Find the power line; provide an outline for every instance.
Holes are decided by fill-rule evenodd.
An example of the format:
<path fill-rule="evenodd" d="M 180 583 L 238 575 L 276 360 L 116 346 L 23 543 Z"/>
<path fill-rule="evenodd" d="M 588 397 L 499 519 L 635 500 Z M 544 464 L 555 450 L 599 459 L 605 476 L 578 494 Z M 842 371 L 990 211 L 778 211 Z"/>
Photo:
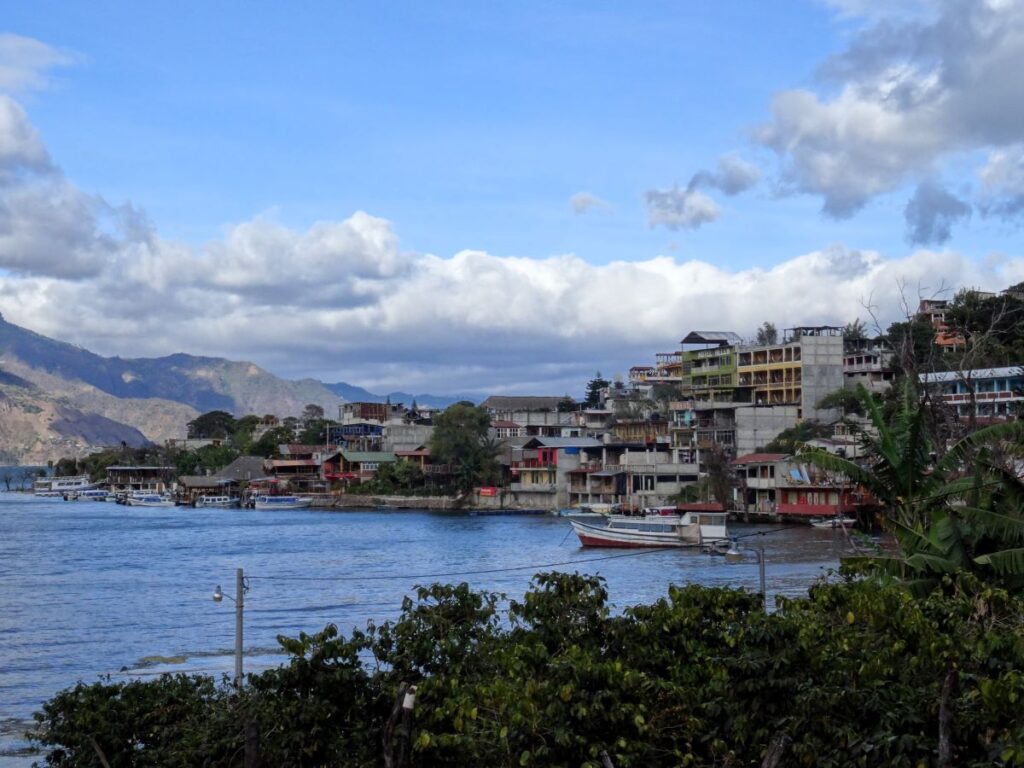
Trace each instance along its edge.
<path fill-rule="evenodd" d="M 581 565 L 589 563 L 627 557 L 633 557 L 679 549 L 674 547 L 645 549 L 640 551 L 590 558 L 583 560 L 574 560 L 509 567 L 444 573 L 409 575 L 373 575 L 322 577 L 282 576 L 246 576 L 246 579 L 278 581 L 324 581 L 328 582 L 345 581 L 370 581 L 434 579 L 461 576 L 481 575 L 547 568 L 568 565 Z"/>

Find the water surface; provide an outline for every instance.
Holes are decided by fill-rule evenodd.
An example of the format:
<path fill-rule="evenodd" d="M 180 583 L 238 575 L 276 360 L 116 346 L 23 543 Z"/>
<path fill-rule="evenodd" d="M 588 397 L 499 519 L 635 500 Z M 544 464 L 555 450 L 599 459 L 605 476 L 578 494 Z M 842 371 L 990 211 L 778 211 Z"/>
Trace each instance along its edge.
<path fill-rule="evenodd" d="M 263 511 L 128 507 L 105 503 L 38 499 L 24 494 L 0 493 L 0 766 L 25 766 L 31 759 L 11 754 L 25 743 L 19 737 L 42 702 L 77 681 L 93 682 L 105 674 L 146 676 L 169 670 L 229 675 L 233 672 L 234 606 L 228 598 L 219 604 L 210 599 L 215 584 L 234 596 L 236 567 L 250 577 L 245 613 L 246 669 L 256 669 L 278 663 L 276 636 L 317 631 L 331 621 L 344 630 L 397 616 L 403 596 L 418 584 L 467 581 L 471 586 L 520 598 L 537 570 L 574 570 L 606 577 L 611 602 L 619 609 L 664 596 L 670 583 L 759 588 L 756 560 L 729 566 L 722 557 L 686 550 L 633 553 L 581 548 L 565 519 L 542 516 L 473 516 L 420 512 Z M 750 540 L 766 546 L 768 594 L 801 595 L 816 578 L 835 566 L 846 547 L 843 531 L 734 526 L 736 532 L 772 531 Z"/>

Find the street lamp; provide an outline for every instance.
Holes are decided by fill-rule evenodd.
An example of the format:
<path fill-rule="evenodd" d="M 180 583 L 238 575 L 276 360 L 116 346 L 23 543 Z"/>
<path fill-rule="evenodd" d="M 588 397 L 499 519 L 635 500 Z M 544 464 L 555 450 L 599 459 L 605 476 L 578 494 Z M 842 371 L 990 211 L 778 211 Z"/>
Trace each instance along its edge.
<path fill-rule="evenodd" d="M 244 594 L 247 589 L 242 568 L 237 568 L 236 573 L 236 595 L 233 599 L 230 595 L 224 595 L 220 585 L 216 586 L 212 596 L 213 601 L 219 603 L 226 597 L 234 602 L 236 606 L 235 653 L 235 685 L 240 688 L 243 682 L 243 628 L 244 606 Z"/>
<path fill-rule="evenodd" d="M 755 547 L 746 547 L 746 549 L 755 553 L 757 557 L 757 562 L 759 566 L 760 588 L 760 593 L 764 610 L 767 612 L 767 600 L 765 578 L 765 558 L 763 545 L 759 545 Z M 732 564 L 737 564 L 742 562 L 744 558 L 743 551 L 740 547 L 737 537 L 733 537 L 730 541 L 730 545 L 724 556 L 727 563 Z"/>

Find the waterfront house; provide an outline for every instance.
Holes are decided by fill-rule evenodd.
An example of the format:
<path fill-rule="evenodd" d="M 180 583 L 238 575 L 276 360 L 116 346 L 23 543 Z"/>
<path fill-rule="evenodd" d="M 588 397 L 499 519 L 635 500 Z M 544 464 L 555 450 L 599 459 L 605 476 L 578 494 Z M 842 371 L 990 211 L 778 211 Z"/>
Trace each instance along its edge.
<path fill-rule="evenodd" d="M 365 482 L 372 479 L 381 465 L 387 463 L 395 463 L 398 459 L 396 454 L 388 452 L 354 451 L 343 450 L 338 453 L 338 479 L 353 482 Z"/>
<path fill-rule="evenodd" d="M 175 487 L 176 471 L 174 467 L 169 466 L 116 465 L 107 468 L 107 484 L 110 491 L 114 493 L 133 493 L 137 492 L 160 493 L 168 492 Z"/>

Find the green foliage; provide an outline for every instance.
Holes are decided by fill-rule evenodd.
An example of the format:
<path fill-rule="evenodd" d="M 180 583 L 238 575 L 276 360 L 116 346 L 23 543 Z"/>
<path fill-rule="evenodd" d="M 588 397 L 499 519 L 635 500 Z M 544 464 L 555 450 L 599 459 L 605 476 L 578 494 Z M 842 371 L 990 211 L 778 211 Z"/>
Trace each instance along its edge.
<path fill-rule="evenodd" d="M 801 449 L 808 440 L 819 438 L 830 437 L 833 431 L 831 426 L 821 424 L 813 420 L 805 420 L 792 427 L 782 431 L 771 441 L 763 447 L 764 451 L 774 453 L 794 454 Z M 823 405 L 819 402 L 818 407 L 834 407 Z"/>
<path fill-rule="evenodd" d="M 853 321 L 845 325 L 843 329 L 843 337 L 844 341 L 862 340 L 867 338 L 866 327 L 864 322 L 858 318 Z"/>
<path fill-rule="evenodd" d="M 944 684 L 950 680 L 950 740 L 954 765 L 1024 764 L 1024 723 L 1018 713 L 1024 690 L 1024 600 L 962 574 L 944 575 L 937 589 L 918 600 L 903 589 L 873 581 L 820 583 L 802 600 L 779 600 L 775 614 L 764 614 L 758 595 L 736 590 L 669 586 L 666 598 L 619 613 L 611 612 L 603 580 L 592 575 L 540 573 L 521 602 L 512 601 L 504 619 L 498 610 L 504 596 L 471 590 L 466 584 L 420 587 L 404 601 L 400 618 L 342 638 L 332 624 L 319 634 L 278 639 L 289 658 L 284 666 L 251 676 L 242 692 L 204 677 L 166 676 L 146 682 L 81 684 L 55 696 L 38 715 L 37 742 L 46 749 L 46 766 L 96 766 L 93 739 L 113 766 L 238 766 L 245 722 L 258 723 L 263 764 L 279 766 L 381 766 L 384 728 L 401 682 L 417 684 L 411 764 L 424 768 L 447 766 L 598 766 L 604 750 L 616 766 L 758 766 L 776 733 L 791 737 L 781 765 L 835 766 L 933 766 L 939 740 L 939 712 Z"/>
<path fill-rule="evenodd" d="M 778 332 L 776 327 L 772 322 L 765 321 L 758 329 L 756 334 L 755 343 L 759 345 L 773 345 L 778 343 Z"/>
<path fill-rule="evenodd" d="M 565 395 L 559 402 L 557 406 L 557 411 L 561 413 L 568 412 L 574 412 L 579 407 L 576 401 L 568 395 Z"/>
<path fill-rule="evenodd" d="M 841 388 L 826 395 L 817 402 L 816 407 L 819 409 L 839 409 L 843 411 L 844 415 L 853 414 L 860 415 L 864 415 L 865 411 L 863 402 L 858 394 L 853 390 Z"/>
<path fill-rule="evenodd" d="M 1010 293 L 997 296 L 984 296 L 977 291 L 968 289 L 958 292 L 944 313 L 949 328 L 963 337 L 971 350 L 971 367 L 1001 367 L 1024 363 L 1024 300 Z"/>
<path fill-rule="evenodd" d="M 437 463 L 456 465 L 456 482 L 461 490 L 465 492 L 477 484 L 493 483 L 500 474 L 496 459 L 502 444 L 489 438 L 490 418 L 486 410 L 467 401 L 462 401 L 452 405 L 434 418 L 434 428 L 429 444 L 431 455 Z"/>
<path fill-rule="evenodd" d="M 925 408 L 910 380 L 904 380 L 897 393 L 897 409 L 887 415 L 878 400 L 861 386 L 857 391 L 874 429 L 861 434 L 867 461 L 865 465 L 819 451 L 803 452 L 800 457 L 826 470 L 840 473 L 868 490 L 883 507 L 882 523 L 894 534 L 902 550 L 896 557 L 864 557 L 857 565 L 899 577 L 922 588 L 930 588 L 941 574 L 965 569 L 994 584 L 1016 588 L 1024 585 L 1024 488 L 1016 475 L 995 461 L 989 447 L 1007 440 L 1019 444 L 1024 438 L 1024 422 L 1010 422 L 987 427 L 965 436 L 938 456 L 938 445 L 928 433 Z"/>
<path fill-rule="evenodd" d="M 583 403 L 583 408 L 598 408 L 601 404 L 602 392 L 611 386 L 611 382 L 603 378 L 599 370 L 592 379 L 588 382 Z"/>
<path fill-rule="evenodd" d="M 189 438 L 199 439 L 223 439 L 232 435 L 238 426 L 232 414 L 221 410 L 215 410 L 201 415 L 187 424 Z"/>
<path fill-rule="evenodd" d="M 250 452 L 251 454 L 268 458 L 276 457 L 279 452 L 279 445 L 291 443 L 295 441 L 293 428 L 286 426 L 279 426 L 267 430 L 256 442 L 251 445 Z"/>

